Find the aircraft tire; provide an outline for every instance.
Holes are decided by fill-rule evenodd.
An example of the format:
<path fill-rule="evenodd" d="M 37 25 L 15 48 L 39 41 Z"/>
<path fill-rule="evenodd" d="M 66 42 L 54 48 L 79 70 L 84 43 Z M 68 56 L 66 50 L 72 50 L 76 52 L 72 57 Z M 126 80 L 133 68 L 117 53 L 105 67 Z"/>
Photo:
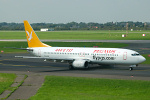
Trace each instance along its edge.
<path fill-rule="evenodd" d="M 131 71 L 134 69 L 131 67 L 128 69 Z"/>
<path fill-rule="evenodd" d="M 69 65 L 69 70 L 73 70 L 75 68 L 71 65 Z"/>
<path fill-rule="evenodd" d="M 85 69 L 89 69 L 89 65 L 85 67 Z"/>

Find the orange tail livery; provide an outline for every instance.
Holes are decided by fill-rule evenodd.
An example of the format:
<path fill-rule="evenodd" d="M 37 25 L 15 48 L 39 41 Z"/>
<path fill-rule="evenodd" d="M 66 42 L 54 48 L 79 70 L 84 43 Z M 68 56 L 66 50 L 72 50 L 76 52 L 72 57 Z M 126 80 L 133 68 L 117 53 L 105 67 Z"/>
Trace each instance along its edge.
<path fill-rule="evenodd" d="M 24 23 L 25 30 L 27 39 L 28 45 L 29 48 L 36 47 L 52 47 L 48 45 L 41 42 L 36 34 L 28 22 L 28 21 L 25 20 Z"/>

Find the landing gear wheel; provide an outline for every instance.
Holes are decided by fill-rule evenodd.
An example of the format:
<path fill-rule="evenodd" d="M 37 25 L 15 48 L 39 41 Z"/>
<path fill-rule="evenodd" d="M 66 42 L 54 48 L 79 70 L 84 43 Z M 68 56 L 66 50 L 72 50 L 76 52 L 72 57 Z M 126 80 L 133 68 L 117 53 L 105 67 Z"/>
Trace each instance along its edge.
<path fill-rule="evenodd" d="M 71 65 L 69 65 L 69 70 L 73 70 L 75 68 Z"/>
<path fill-rule="evenodd" d="M 84 68 L 88 70 L 89 68 L 89 66 L 87 66 Z"/>
<path fill-rule="evenodd" d="M 86 61 L 84 65 L 85 67 L 83 68 L 88 69 L 89 69 L 89 62 Z"/>
<path fill-rule="evenodd" d="M 134 69 L 131 67 L 128 69 L 131 71 Z"/>

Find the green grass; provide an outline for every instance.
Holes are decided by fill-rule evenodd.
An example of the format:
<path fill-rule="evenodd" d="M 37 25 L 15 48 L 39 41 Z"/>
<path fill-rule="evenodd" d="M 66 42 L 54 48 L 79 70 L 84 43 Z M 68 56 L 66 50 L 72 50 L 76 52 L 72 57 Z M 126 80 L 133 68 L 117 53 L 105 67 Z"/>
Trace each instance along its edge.
<path fill-rule="evenodd" d="M 91 42 L 45 42 L 46 44 L 56 47 L 91 47 L 95 46 L 102 47 L 110 47 L 117 48 L 124 47 L 128 46 L 128 44 L 118 43 L 105 43 Z M 14 53 L 17 52 L 15 53 L 20 52 L 28 52 L 25 50 L 20 50 L 16 49 L 4 48 L 6 47 L 10 47 L 23 48 L 27 48 L 27 42 L 0 42 L 1 46 L 0 44 L 0 51 L 4 51 L 5 53 L 12 52 Z"/>
<path fill-rule="evenodd" d="M 12 53 L 10 52 L 17 53 L 23 53 L 28 52 L 26 50 L 22 50 L 16 49 L 4 48 L 6 47 L 10 47 L 23 48 L 27 48 L 27 42 L 0 42 L 0 51 L 4 51 L 4 53 Z"/>
<path fill-rule="evenodd" d="M 94 47 L 92 46 L 104 47 L 109 48 L 107 47 L 112 48 L 119 48 L 128 46 L 128 44 L 120 43 L 106 43 L 92 42 L 44 42 L 49 45 L 53 46 L 57 47 L 55 46 L 62 47 Z"/>
<path fill-rule="evenodd" d="M 36 32 L 39 38 L 42 39 L 58 39 L 56 40 L 61 39 L 74 39 L 91 40 L 149 40 L 150 38 L 149 39 L 150 33 L 150 31 L 135 31 L 131 32 L 129 31 L 128 37 L 122 38 L 122 34 L 124 34 L 127 32 L 125 31 L 121 31 L 115 30 L 117 31 L 111 30 L 112 31 L 105 30 L 107 31 L 99 30 L 95 31 L 91 30 L 93 31 L 59 31 L 43 32 Z M 0 31 L 0 39 L 26 39 L 26 36 L 24 31 Z M 144 38 L 142 35 L 144 32 L 146 35 Z"/>
<path fill-rule="evenodd" d="M 5 90 L 9 88 L 9 86 L 13 83 L 15 78 L 16 78 L 16 75 L 14 74 L 0 73 L 0 94 Z"/>
<path fill-rule="evenodd" d="M 146 59 L 146 61 L 141 64 L 150 64 L 150 55 L 149 57 L 150 54 L 143 54 L 142 57 L 143 55 Z"/>
<path fill-rule="evenodd" d="M 45 81 L 41 88 L 38 90 L 37 94 L 30 98 L 30 100 L 72 100 L 149 100 L 150 96 L 150 81 L 146 81 L 128 80 L 123 80 L 105 79 L 101 79 L 83 78 L 67 77 L 51 76 L 47 76 L 45 79 Z"/>

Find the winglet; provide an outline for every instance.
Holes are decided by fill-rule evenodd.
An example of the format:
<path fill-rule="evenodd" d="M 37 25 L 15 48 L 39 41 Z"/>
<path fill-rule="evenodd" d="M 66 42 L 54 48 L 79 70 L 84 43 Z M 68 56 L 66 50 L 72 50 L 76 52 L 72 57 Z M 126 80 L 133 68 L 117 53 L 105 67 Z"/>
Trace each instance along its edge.
<path fill-rule="evenodd" d="M 24 23 L 25 30 L 28 44 L 28 47 L 52 47 L 48 45 L 41 42 L 36 34 L 29 23 L 27 22 L 29 21 L 25 20 Z"/>

